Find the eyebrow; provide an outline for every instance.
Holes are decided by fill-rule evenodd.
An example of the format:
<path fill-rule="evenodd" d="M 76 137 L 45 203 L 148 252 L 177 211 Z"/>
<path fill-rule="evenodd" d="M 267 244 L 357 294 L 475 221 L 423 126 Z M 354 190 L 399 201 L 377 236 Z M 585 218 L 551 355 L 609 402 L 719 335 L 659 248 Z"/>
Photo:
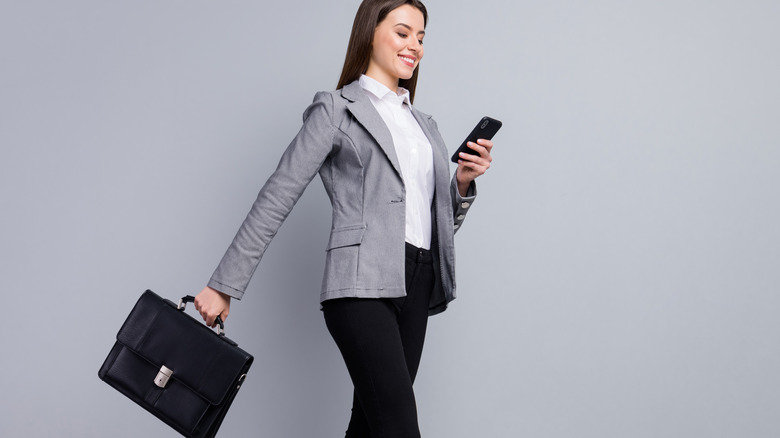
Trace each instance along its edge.
<path fill-rule="evenodd" d="M 402 26 L 410 31 L 414 30 L 408 25 L 404 23 L 399 23 L 395 25 L 398 26 Z M 418 35 L 421 34 L 425 35 L 425 31 L 423 30 L 422 30 L 418 32 Z"/>

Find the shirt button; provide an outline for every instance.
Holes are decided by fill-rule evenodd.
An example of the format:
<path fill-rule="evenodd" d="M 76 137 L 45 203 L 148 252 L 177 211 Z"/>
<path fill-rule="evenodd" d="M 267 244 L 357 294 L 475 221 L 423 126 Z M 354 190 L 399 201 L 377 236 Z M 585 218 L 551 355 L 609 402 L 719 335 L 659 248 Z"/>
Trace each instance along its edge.
<path fill-rule="evenodd" d="M 461 214 L 456 217 L 457 220 L 462 221 L 465 217 L 465 215 Z"/>
<path fill-rule="evenodd" d="M 462 208 L 466 209 L 470 207 L 470 203 L 468 202 L 463 202 L 461 205 Z"/>
<path fill-rule="evenodd" d="M 460 227 L 460 224 L 455 224 L 454 227 L 455 231 L 456 230 Z"/>

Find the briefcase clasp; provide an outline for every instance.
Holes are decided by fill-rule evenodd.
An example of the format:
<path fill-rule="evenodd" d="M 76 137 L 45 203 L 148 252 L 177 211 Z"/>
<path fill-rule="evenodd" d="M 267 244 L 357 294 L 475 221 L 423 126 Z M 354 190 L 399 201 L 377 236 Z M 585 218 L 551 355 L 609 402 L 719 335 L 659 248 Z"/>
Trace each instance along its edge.
<path fill-rule="evenodd" d="M 155 385 L 161 388 L 165 388 L 169 380 L 172 375 L 173 371 L 163 365 L 159 371 L 157 375 L 154 380 Z"/>

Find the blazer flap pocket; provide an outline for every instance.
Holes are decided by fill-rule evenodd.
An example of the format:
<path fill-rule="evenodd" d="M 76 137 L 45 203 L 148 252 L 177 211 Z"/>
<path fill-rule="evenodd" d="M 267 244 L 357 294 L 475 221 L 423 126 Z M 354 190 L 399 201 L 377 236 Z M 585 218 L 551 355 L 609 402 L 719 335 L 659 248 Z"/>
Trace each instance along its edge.
<path fill-rule="evenodd" d="M 326 249 L 329 250 L 336 248 L 360 244 L 362 240 L 366 227 L 362 224 L 357 226 L 353 226 L 338 228 L 331 231 L 329 242 Z"/>

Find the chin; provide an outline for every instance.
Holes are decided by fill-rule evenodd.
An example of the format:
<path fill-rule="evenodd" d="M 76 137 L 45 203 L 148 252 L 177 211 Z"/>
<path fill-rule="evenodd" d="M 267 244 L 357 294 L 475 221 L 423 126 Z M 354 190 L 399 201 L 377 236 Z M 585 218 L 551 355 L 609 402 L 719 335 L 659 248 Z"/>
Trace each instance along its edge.
<path fill-rule="evenodd" d="M 406 72 L 406 71 L 399 74 L 399 79 L 403 80 L 407 80 L 412 78 L 414 74 L 414 70 L 410 71 L 412 72 Z"/>

